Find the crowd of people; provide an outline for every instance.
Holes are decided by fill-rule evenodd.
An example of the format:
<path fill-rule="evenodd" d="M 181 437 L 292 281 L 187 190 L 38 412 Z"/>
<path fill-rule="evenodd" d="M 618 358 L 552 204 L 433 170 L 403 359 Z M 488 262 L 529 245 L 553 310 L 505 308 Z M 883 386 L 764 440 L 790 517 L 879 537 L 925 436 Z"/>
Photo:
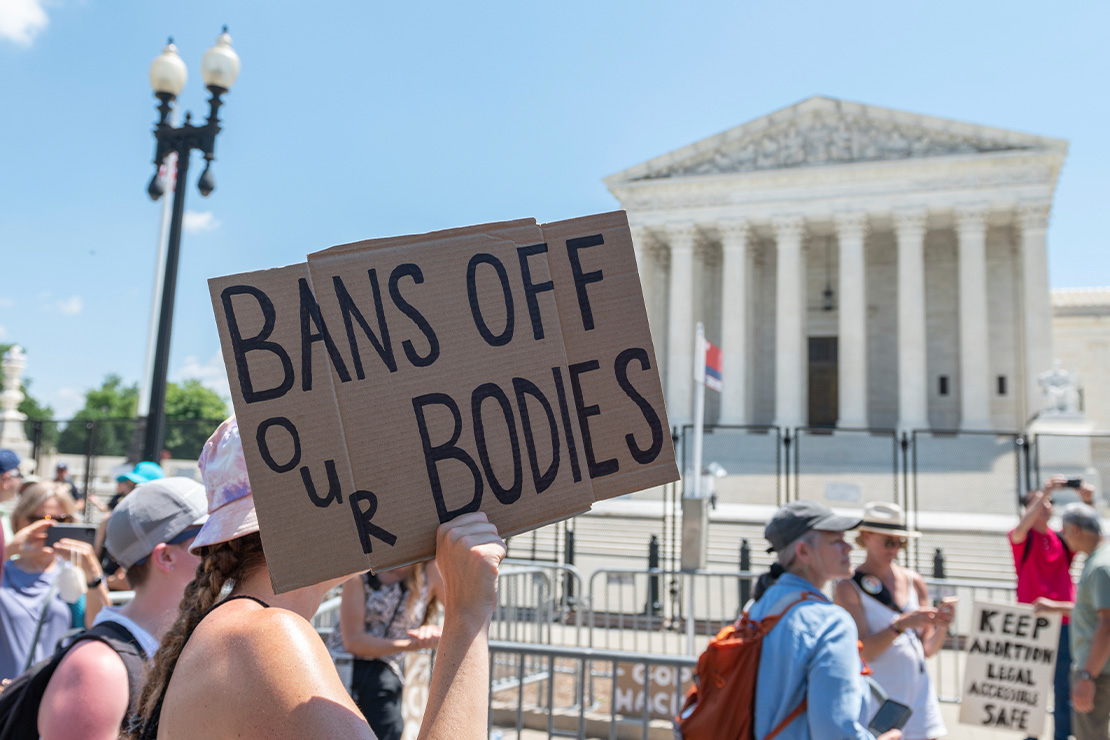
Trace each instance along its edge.
<path fill-rule="evenodd" d="M 123 475 L 94 541 L 50 534 L 52 529 L 76 519 L 79 506 L 61 465 L 53 480 L 24 480 L 16 454 L 0 449 L 0 501 L 15 498 L 8 541 L 0 533 L 0 678 L 7 682 L 50 667 L 30 737 L 149 740 L 197 737 L 360 737 L 399 740 L 404 728 L 401 712 L 405 654 L 438 648 L 421 738 L 484 737 L 488 688 L 487 632 L 504 544 L 483 513 L 467 514 L 439 528 L 436 561 L 376 574 L 365 573 L 275 595 L 270 582 L 236 419 L 221 424 L 205 446 L 199 461 L 203 482 L 165 475 L 155 463 L 141 463 Z M 844 738 L 859 740 L 931 740 L 947 733 L 925 660 L 943 648 L 957 607 L 953 597 L 933 602 L 924 579 L 897 561 L 908 540 L 919 536 L 895 503 L 867 503 L 861 517 L 844 517 L 813 501 L 793 501 L 775 512 L 764 531 L 777 562 L 757 583 L 747 616 L 776 624 L 764 637 L 753 716 L 755 737 L 785 740 Z M 1057 476 L 1024 498 L 1023 516 L 1009 535 L 1017 578 L 1017 599 L 1038 611 L 1064 614 L 1055 675 L 1054 730 L 1056 740 L 1106 738 L 1110 719 L 1110 560 L 1090 486 Z M 339 626 L 326 646 L 310 623 L 326 593 L 342 586 Z M 898 730 L 875 725 L 876 715 L 889 699 L 907 710 Z M 1073 487 L 1082 500 L 1063 508 L 1061 530 L 1053 531 L 1054 495 Z M 348 686 L 339 679 L 331 652 L 354 656 L 353 676 Z M 124 607 L 110 607 L 110 586 L 130 588 L 135 595 Z M 1077 553 L 1087 557 L 1077 585 L 1069 572 Z M 848 532 L 863 554 L 853 568 Z"/>
<path fill-rule="evenodd" d="M 496 602 L 496 577 L 506 547 L 483 513 L 468 513 L 439 528 L 435 563 L 373 578 L 355 577 L 344 583 L 340 643 L 367 666 L 352 698 L 310 621 L 327 593 L 347 579 L 332 580 L 277 595 L 271 585 L 235 417 L 222 423 L 206 444 L 199 461 L 203 483 L 153 473 L 149 466 L 122 488 L 98 540 L 135 595 L 120 609 L 109 606 L 108 584 L 94 545 L 77 538 L 48 539 L 53 526 L 73 520 L 77 505 L 61 481 L 38 482 L 21 490 L 20 460 L 11 450 L 0 450 L 0 501 L 19 495 L 11 515 L 12 537 L 2 541 L 0 618 L 0 702 L 35 682 L 46 685 L 36 710 L 30 717 L 0 716 L 0 728 L 47 740 L 216 738 L 395 737 L 397 703 L 388 677 L 400 675 L 403 652 L 438 644 L 421 739 L 485 738 L 488 702 L 488 627 Z M 443 604 L 442 627 L 426 622 L 437 602 Z M 376 735 L 367 718 L 383 729 Z"/>

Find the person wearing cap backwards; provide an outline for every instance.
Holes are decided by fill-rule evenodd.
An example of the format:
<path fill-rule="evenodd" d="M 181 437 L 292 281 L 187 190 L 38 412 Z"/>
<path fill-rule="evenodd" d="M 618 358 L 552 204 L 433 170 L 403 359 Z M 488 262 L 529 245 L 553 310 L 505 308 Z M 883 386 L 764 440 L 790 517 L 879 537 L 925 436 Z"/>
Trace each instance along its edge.
<path fill-rule="evenodd" d="M 783 613 L 778 623 L 764 638 L 756 685 L 755 736 L 763 739 L 782 726 L 775 740 L 872 740 L 873 736 L 860 722 L 866 702 L 866 684 L 861 675 L 862 664 L 858 650 L 856 625 L 846 611 L 830 602 L 822 591 L 830 580 L 851 576 L 850 547 L 843 534 L 859 525 L 859 518 L 838 516 L 821 504 L 809 501 L 794 501 L 779 509 L 766 525 L 765 536 L 771 544 L 768 552 L 777 552 L 777 563 L 757 581 L 749 617 L 755 621 Z M 880 735 L 879 740 L 897 740 L 903 736 L 896 729 Z"/>
<path fill-rule="evenodd" d="M 110 501 L 107 511 L 114 511 L 118 506 L 137 486 L 147 482 L 164 478 L 165 474 L 158 464 L 147 461 L 136 463 L 132 470 L 117 477 L 117 492 Z M 112 558 L 105 547 L 105 537 L 111 513 L 99 523 L 94 543 L 94 547 L 99 556 L 107 578 L 106 582 L 110 590 L 131 590 L 124 572 Z"/>
<path fill-rule="evenodd" d="M 188 549 L 207 517 L 207 503 L 203 486 L 185 477 L 162 478 L 139 486 L 119 504 L 108 526 L 106 542 L 109 553 L 127 572 L 135 593 L 134 599 L 121 608 L 104 607 L 97 616 L 93 627 L 107 621 L 121 626 L 136 639 L 146 657 L 153 656 L 161 638 L 173 624 L 186 585 L 192 580 L 200 560 Z M 49 681 L 39 708 L 38 728 L 41 740 L 114 740 L 136 708 L 140 685 L 130 686 L 127 668 L 119 654 L 105 642 L 91 640 L 81 642 L 66 655 Z"/>
<path fill-rule="evenodd" d="M 938 699 L 925 665 L 926 658 L 934 655 L 942 648 L 954 615 L 954 601 L 946 600 L 939 610 L 930 606 L 928 588 L 920 574 L 902 567 L 894 561 L 908 539 L 918 537 L 921 533 L 907 529 L 904 510 L 895 503 L 868 502 L 855 540 L 866 552 L 865 559 L 851 578 L 838 581 L 833 600 L 849 612 L 857 625 L 862 645 L 861 654 L 872 670 L 874 678 L 892 699 L 910 707 L 913 713 L 902 730 L 905 740 L 926 740 L 943 736 L 946 732 Z M 879 703 L 872 697 L 868 717 L 878 711 Z"/>
<path fill-rule="evenodd" d="M 279 594 L 273 592 L 262 546 L 236 418 L 222 423 L 204 446 L 199 462 L 209 501 L 210 516 L 191 548 L 203 558 L 195 580 L 187 586 L 178 620 L 163 639 L 143 689 L 139 720 L 131 727 L 128 737 L 143 740 L 193 738 L 212 740 L 261 736 L 272 740 L 311 738 L 369 739 L 375 737 L 339 677 L 330 656 L 310 621 L 326 593 L 347 578 L 339 578 Z M 445 616 L 420 735 L 421 740 L 477 740 L 486 737 L 489 665 L 488 626 L 495 606 L 498 566 L 505 553 L 504 542 L 482 512 L 461 515 L 438 529 L 436 563 L 444 583 Z"/>

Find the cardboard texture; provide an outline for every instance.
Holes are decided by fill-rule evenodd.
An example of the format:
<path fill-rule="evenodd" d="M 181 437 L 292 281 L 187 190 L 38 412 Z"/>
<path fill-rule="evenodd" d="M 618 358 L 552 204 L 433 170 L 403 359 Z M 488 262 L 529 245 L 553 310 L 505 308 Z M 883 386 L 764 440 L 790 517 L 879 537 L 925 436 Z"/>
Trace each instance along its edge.
<path fill-rule="evenodd" d="M 623 211 L 542 225 L 526 219 L 354 243 L 312 253 L 305 264 L 211 279 L 210 289 L 273 584 L 278 593 L 360 571 L 388 569 L 434 556 L 436 527 L 466 511 L 483 510 L 506 537 L 586 511 L 592 502 L 674 481 L 678 474 L 627 222 Z"/>
<path fill-rule="evenodd" d="M 1062 616 L 1058 614 L 1036 614 L 1031 605 L 995 603 L 975 600 L 973 607 L 959 718 L 960 723 L 996 729 L 1000 728 L 1021 732 L 1015 737 L 1040 737 L 1044 728 L 1049 695 L 1052 690 Z"/>

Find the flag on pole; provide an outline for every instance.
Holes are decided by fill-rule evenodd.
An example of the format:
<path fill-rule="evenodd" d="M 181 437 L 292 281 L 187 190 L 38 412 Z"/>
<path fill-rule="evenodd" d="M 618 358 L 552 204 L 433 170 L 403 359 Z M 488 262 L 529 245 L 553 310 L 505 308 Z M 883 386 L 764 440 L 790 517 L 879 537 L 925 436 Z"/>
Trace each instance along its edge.
<path fill-rule="evenodd" d="M 722 354 L 721 349 L 702 337 L 698 337 L 699 345 L 695 359 L 695 381 L 720 393 L 723 387 L 722 378 Z"/>

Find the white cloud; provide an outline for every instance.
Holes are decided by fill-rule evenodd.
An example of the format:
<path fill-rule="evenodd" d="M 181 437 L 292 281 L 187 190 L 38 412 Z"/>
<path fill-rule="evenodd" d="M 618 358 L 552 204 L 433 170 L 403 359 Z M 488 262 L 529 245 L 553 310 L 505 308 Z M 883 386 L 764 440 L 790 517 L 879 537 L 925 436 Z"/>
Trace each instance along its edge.
<path fill-rule="evenodd" d="M 7 331 L 5 327 L 1 325 L 0 326 L 0 339 L 3 339 L 7 337 Z"/>
<path fill-rule="evenodd" d="M 13 298 L 6 296 L 0 296 L 0 308 L 10 308 L 14 306 L 15 302 Z"/>
<path fill-rule="evenodd" d="M 184 213 L 183 228 L 188 233 L 198 233 L 211 231 L 219 227 L 221 223 L 210 210 L 201 212 L 193 211 L 187 211 Z"/>
<path fill-rule="evenodd" d="M 77 411 L 83 408 L 85 400 L 85 390 L 77 387 L 61 387 L 54 392 L 53 397 L 48 403 L 53 407 L 55 419 L 71 419 Z"/>
<path fill-rule="evenodd" d="M 40 0 L 0 0 L 0 39 L 6 39 L 22 46 L 29 46 L 35 37 L 47 26 L 48 18 Z"/>
<path fill-rule="evenodd" d="M 176 374 L 175 380 L 182 380 L 194 378 L 226 399 L 230 399 L 231 395 L 224 363 L 221 353 L 217 352 L 206 362 L 202 362 L 195 356 L 187 356 L 182 367 Z"/>
<path fill-rule="evenodd" d="M 76 315 L 82 312 L 83 308 L 83 299 L 79 296 L 75 295 L 67 299 L 57 301 L 55 305 L 58 311 L 65 315 Z"/>

